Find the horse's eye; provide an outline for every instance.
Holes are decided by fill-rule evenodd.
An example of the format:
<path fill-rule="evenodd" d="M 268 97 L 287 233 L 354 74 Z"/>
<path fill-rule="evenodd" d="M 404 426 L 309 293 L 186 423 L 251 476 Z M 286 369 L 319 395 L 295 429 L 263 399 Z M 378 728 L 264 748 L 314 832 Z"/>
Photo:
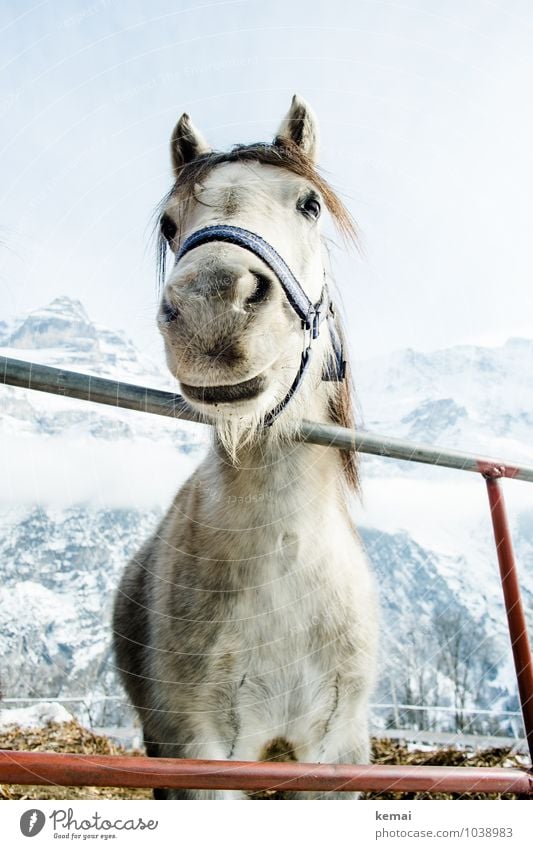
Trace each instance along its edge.
<path fill-rule="evenodd" d="M 316 196 L 312 194 L 307 197 L 300 203 L 298 208 L 306 215 L 311 218 L 315 220 L 319 218 L 321 211 L 321 207 L 320 202 Z"/>
<path fill-rule="evenodd" d="M 161 218 L 160 225 L 161 232 L 164 238 L 170 243 L 176 235 L 177 229 L 177 225 L 170 216 L 165 213 Z"/>
<path fill-rule="evenodd" d="M 178 308 L 170 303 L 164 295 L 160 307 L 160 315 L 163 322 L 169 323 L 176 320 L 179 314 Z"/>
<path fill-rule="evenodd" d="M 270 280 L 267 276 L 257 272 L 253 272 L 253 276 L 256 281 L 256 287 L 254 291 L 247 301 L 248 304 L 256 304 L 266 300 L 271 288 Z"/>

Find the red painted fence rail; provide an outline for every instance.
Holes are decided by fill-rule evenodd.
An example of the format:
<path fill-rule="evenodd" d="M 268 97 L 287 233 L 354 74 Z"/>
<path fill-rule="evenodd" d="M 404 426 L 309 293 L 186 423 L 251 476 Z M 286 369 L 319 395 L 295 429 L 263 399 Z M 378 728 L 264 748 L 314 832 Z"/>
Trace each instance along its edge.
<path fill-rule="evenodd" d="M 153 787 L 196 789 L 238 789 L 250 791 L 285 789 L 304 791 L 361 790 L 411 792 L 452 792 L 513 793 L 523 796 L 533 795 L 533 779 L 531 771 L 513 769 L 417 766 L 343 765 L 162 759 L 7 751 L 0 751 L 0 782 L 82 786 Z M 533 467 L 415 443 L 313 422 L 303 422 L 299 438 L 304 441 L 409 461 L 436 465 L 481 474 L 486 481 L 508 625 L 529 752 L 533 764 L 533 662 L 505 505 L 499 477 L 533 481 Z M 6 384 L 139 411 L 190 420 L 197 418 L 179 395 L 0 356 L 0 379 Z"/>
<path fill-rule="evenodd" d="M 533 776 L 519 769 L 421 766 L 320 764 L 197 760 L 119 756 L 106 756 L 27 752 L 0 751 L 0 777 L 2 781 L 17 784 L 76 786 L 103 786 L 149 788 L 157 787 L 188 789 L 230 789 L 248 791 L 356 791 L 488 793 L 511 793 L 525 796 L 533 794 Z"/>

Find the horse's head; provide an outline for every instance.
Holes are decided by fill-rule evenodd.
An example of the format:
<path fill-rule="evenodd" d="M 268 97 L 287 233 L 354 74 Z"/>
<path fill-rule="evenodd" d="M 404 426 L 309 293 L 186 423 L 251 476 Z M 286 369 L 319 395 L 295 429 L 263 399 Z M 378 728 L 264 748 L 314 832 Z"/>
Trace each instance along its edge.
<path fill-rule="evenodd" d="M 164 339 L 168 364 L 189 403 L 223 430 L 250 434 L 262 427 L 274 408 L 283 405 L 279 420 L 289 425 L 311 411 L 320 414 L 308 406 L 318 389 L 335 392 L 321 383 L 324 370 L 332 355 L 333 321 L 322 322 L 318 337 L 312 341 L 312 356 L 295 397 L 286 413 L 283 402 L 302 366 L 302 354 L 313 333 L 304 330 L 302 317 L 283 284 L 283 275 L 261 254 L 242 244 L 243 230 L 257 235 L 280 256 L 303 291 L 303 300 L 328 312 L 325 248 L 320 233 L 322 213 L 327 207 L 345 230 L 350 230 L 349 217 L 331 189 L 316 171 L 317 129 L 313 112 L 296 96 L 272 143 L 240 146 L 227 153 L 213 153 L 186 114 L 181 117 L 172 133 L 171 152 L 176 183 L 164 202 L 161 217 L 161 234 L 178 258 L 164 285 L 158 320 Z M 237 243 L 217 238 L 213 225 L 242 234 Z M 192 245 L 189 238 L 200 231 L 209 237 Z"/>

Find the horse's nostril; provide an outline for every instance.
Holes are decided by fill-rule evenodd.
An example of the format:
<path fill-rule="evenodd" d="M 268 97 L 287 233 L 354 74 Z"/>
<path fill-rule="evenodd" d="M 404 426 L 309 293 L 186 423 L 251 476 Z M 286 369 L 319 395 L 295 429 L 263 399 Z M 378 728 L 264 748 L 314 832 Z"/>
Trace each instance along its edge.
<path fill-rule="evenodd" d="M 256 286 L 254 291 L 251 296 L 247 300 L 247 304 L 255 304 L 266 300 L 270 290 L 271 282 L 267 276 L 259 272 L 251 272 L 256 282 Z"/>
<path fill-rule="evenodd" d="M 237 344 L 222 344 L 213 346 L 205 352 L 207 356 L 214 360 L 218 366 L 219 365 L 233 367 L 239 364 L 243 359 L 243 354 L 238 345 Z"/>
<path fill-rule="evenodd" d="M 160 308 L 160 313 L 162 320 L 169 323 L 177 319 L 179 312 L 177 306 L 171 304 L 169 300 L 165 297 L 163 297 Z"/>

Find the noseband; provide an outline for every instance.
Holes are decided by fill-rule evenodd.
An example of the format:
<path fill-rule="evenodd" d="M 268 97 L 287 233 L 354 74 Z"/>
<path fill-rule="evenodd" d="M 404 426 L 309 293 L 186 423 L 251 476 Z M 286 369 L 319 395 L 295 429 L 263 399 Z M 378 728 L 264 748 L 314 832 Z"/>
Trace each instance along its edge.
<path fill-rule="evenodd" d="M 268 266 L 278 279 L 292 308 L 301 320 L 304 334 L 304 347 L 298 372 L 288 392 L 281 402 L 265 416 L 265 426 L 270 426 L 285 408 L 298 390 L 308 369 L 311 357 L 313 341 L 318 338 L 322 322 L 327 319 L 335 361 L 324 369 L 322 379 L 328 381 L 342 381 L 345 377 L 346 368 L 340 336 L 335 325 L 333 305 L 325 283 L 319 301 L 314 305 L 285 261 L 270 244 L 257 234 L 239 227 L 227 225 L 214 225 L 199 229 L 190 235 L 181 246 L 176 256 L 176 264 L 188 252 L 201 245 L 215 241 L 229 242 L 245 249 L 256 255 Z"/>

